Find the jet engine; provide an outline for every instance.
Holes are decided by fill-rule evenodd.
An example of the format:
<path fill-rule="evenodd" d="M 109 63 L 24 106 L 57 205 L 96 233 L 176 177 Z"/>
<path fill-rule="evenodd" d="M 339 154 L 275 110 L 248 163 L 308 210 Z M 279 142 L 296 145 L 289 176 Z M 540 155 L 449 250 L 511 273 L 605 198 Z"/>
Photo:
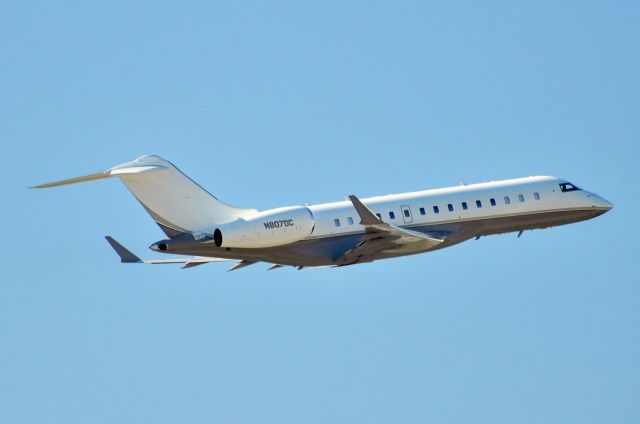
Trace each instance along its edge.
<path fill-rule="evenodd" d="M 295 206 L 269 210 L 244 217 L 217 227 L 213 230 L 214 242 L 218 247 L 249 248 L 260 248 L 286 245 L 303 239 L 311 234 L 314 228 L 314 218 L 312 213 L 307 207 Z"/>

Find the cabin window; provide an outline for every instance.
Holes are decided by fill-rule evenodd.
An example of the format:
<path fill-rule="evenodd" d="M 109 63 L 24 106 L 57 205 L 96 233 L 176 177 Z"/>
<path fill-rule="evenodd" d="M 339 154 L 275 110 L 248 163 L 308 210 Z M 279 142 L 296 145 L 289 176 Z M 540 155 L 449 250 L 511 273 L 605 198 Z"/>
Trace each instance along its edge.
<path fill-rule="evenodd" d="M 540 194 L 538 192 L 534 192 L 534 199 L 536 200 L 540 200 Z"/>
<path fill-rule="evenodd" d="M 454 209 L 452 204 L 448 204 L 448 206 L 447 206 L 449 211 L 452 212 Z"/>
<path fill-rule="evenodd" d="M 406 218 L 410 218 L 410 213 L 408 209 L 404 209 L 403 211 L 404 215 Z"/>
<path fill-rule="evenodd" d="M 437 206 L 433 206 L 433 209 L 434 213 L 438 214 L 439 212 L 439 207 Z"/>
<path fill-rule="evenodd" d="M 477 208 L 482 208 L 482 204 L 480 200 L 476 200 L 476 203 L 475 201 Z"/>
<path fill-rule="evenodd" d="M 504 202 L 507 206 L 508 205 L 511 203 L 510 198 L 509 196 L 504 196 Z"/>
<path fill-rule="evenodd" d="M 334 219 L 334 223 L 335 227 L 340 227 L 340 220 L 338 219 Z"/>
<path fill-rule="evenodd" d="M 468 208 L 467 202 L 463 202 L 461 203 L 462 207 L 463 210 L 467 210 Z"/>
<path fill-rule="evenodd" d="M 379 219 L 383 219 L 381 217 L 381 214 L 380 213 L 376 213 L 376 215 Z"/>
<path fill-rule="evenodd" d="M 493 198 L 491 198 L 490 201 L 491 206 L 496 206 L 496 200 Z"/>
<path fill-rule="evenodd" d="M 392 211 L 390 211 L 389 214 L 389 218 L 393 220 L 395 219 L 395 213 Z"/>
<path fill-rule="evenodd" d="M 419 207 L 419 211 L 421 215 L 425 215 L 426 213 L 425 208 L 421 207 L 420 209 Z"/>
<path fill-rule="evenodd" d="M 518 194 L 518 200 L 520 203 L 524 202 L 524 195 L 522 194 Z"/>
<path fill-rule="evenodd" d="M 574 185 L 570 183 L 561 183 L 559 185 L 562 192 L 576 191 L 581 189 Z"/>
<path fill-rule="evenodd" d="M 348 217 L 347 220 L 347 221 L 349 225 L 353 225 L 353 219 L 352 217 Z"/>

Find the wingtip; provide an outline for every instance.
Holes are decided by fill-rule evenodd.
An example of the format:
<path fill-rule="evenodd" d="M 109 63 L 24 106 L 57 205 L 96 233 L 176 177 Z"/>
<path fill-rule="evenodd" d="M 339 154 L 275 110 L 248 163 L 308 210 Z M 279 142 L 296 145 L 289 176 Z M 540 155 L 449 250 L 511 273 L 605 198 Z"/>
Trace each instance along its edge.
<path fill-rule="evenodd" d="M 106 235 L 105 238 L 110 245 L 120 258 L 122 263 L 139 263 L 143 262 L 142 260 L 110 236 Z"/>
<path fill-rule="evenodd" d="M 360 225 L 375 225 L 384 224 L 381 218 L 374 214 L 371 210 L 366 207 L 358 197 L 354 195 L 350 195 L 349 198 L 360 218 Z"/>

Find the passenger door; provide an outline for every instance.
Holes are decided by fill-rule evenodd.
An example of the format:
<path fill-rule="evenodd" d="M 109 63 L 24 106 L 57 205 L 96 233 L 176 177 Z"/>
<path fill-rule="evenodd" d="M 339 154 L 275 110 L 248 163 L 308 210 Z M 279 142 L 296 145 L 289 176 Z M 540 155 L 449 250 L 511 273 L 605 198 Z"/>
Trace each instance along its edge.
<path fill-rule="evenodd" d="M 408 205 L 404 205 L 402 206 L 401 207 L 402 215 L 404 223 L 411 223 L 413 222 L 411 210 L 409 206 Z"/>

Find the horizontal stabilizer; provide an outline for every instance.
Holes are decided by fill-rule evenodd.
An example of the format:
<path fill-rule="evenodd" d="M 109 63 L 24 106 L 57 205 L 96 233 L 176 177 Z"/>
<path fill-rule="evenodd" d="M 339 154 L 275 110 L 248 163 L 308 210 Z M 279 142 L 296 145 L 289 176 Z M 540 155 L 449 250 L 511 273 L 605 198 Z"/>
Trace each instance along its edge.
<path fill-rule="evenodd" d="M 102 172 L 83 176 L 47 183 L 30 187 L 31 188 L 47 188 L 66 185 L 74 184 L 89 181 L 104 179 L 111 177 L 109 174 Z"/>
<path fill-rule="evenodd" d="M 91 181 L 110 178 L 114 176 L 129 174 L 140 174 L 140 173 L 165 169 L 163 166 L 140 166 L 138 167 L 133 167 L 121 169 L 114 169 L 92 174 L 43 184 L 30 187 L 33 188 L 49 188 L 54 187 L 74 184 Z"/>

